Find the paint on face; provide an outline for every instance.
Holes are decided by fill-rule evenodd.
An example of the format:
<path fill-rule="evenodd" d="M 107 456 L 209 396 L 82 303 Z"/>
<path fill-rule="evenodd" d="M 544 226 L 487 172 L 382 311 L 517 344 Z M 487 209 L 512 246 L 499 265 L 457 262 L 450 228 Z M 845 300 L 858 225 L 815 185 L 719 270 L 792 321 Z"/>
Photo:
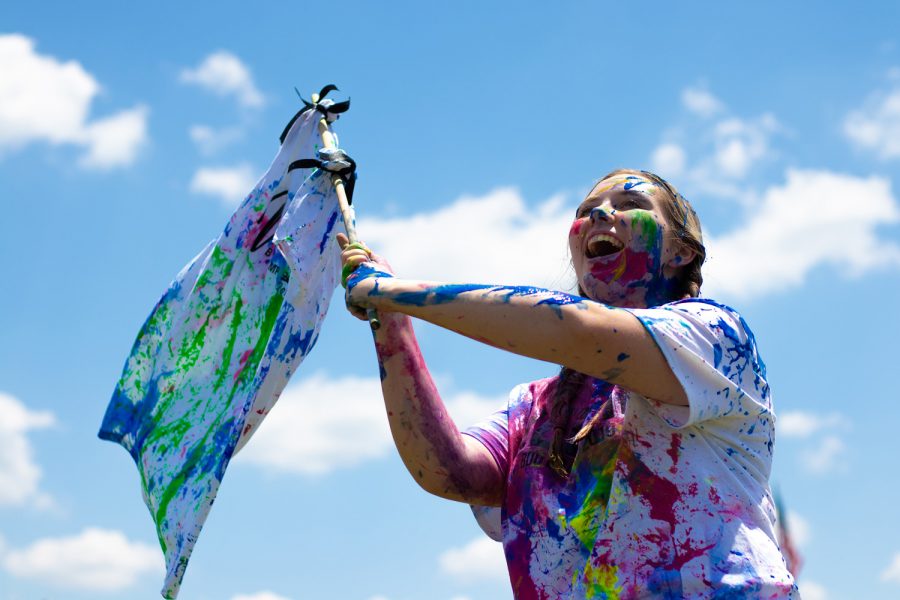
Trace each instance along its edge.
<path fill-rule="evenodd" d="M 619 212 L 621 216 L 617 222 L 627 240 L 625 248 L 610 259 L 599 258 L 590 260 L 590 270 L 582 276 L 582 287 L 588 291 L 602 289 L 605 293 L 602 299 L 617 306 L 654 306 L 668 301 L 670 285 L 663 276 L 662 243 L 664 228 L 650 211 L 638 209 Z"/>
<path fill-rule="evenodd" d="M 664 272 L 665 236 L 667 228 L 657 208 L 658 198 L 658 186 L 650 180 L 634 175 L 612 177 L 598 184 L 580 208 L 570 230 L 570 248 L 581 288 L 593 299 L 617 306 L 628 307 L 646 307 L 659 305 L 672 300 L 675 281 L 667 279 Z M 590 237 L 598 234 L 611 235 L 625 246 L 619 250 L 600 256 L 588 256 L 586 243 Z M 635 198 L 635 192 L 640 192 L 646 199 Z M 592 207 L 592 201 L 601 203 Z"/>

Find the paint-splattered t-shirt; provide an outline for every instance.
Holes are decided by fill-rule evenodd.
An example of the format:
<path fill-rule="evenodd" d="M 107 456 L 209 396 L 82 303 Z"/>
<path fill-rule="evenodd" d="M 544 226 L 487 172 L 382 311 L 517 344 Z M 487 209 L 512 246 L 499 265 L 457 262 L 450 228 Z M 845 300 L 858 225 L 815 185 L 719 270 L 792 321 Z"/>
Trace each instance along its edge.
<path fill-rule="evenodd" d="M 799 595 L 775 539 L 775 509 L 768 485 L 772 457 L 774 417 L 764 368 L 752 334 L 743 319 L 732 309 L 706 300 L 686 300 L 651 309 L 631 310 L 653 336 L 687 395 L 689 407 L 662 404 L 608 383 L 590 378 L 575 396 L 576 416 L 572 434 L 601 410 L 605 412 L 588 437 L 579 443 L 570 474 L 565 480 L 547 466 L 549 413 L 559 379 L 544 379 L 514 388 L 506 409 L 465 432 L 486 445 L 507 477 L 505 498 L 500 512 L 503 543 L 515 597 L 519 600 L 570 598 L 791 598 Z"/>

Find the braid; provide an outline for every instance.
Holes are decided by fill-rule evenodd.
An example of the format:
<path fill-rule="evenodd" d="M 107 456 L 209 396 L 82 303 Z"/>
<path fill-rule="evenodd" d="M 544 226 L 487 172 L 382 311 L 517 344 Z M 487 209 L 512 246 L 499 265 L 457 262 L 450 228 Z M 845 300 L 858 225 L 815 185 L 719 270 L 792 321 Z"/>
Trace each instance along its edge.
<path fill-rule="evenodd" d="M 572 442 L 576 444 L 589 435 L 592 430 L 603 418 L 606 411 L 601 409 L 596 411 L 596 413 L 592 416 L 591 420 L 582 427 L 572 440 Z"/>
<path fill-rule="evenodd" d="M 553 435 L 549 455 L 549 465 L 560 477 L 567 477 L 570 466 L 566 460 L 563 449 L 563 443 L 573 443 L 564 439 L 572 411 L 572 407 L 587 377 L 586 375 L 567 367 L 562 367 L 558 376 L 556 391 L 550 411 L 550 418 L 553 428 Z"/>

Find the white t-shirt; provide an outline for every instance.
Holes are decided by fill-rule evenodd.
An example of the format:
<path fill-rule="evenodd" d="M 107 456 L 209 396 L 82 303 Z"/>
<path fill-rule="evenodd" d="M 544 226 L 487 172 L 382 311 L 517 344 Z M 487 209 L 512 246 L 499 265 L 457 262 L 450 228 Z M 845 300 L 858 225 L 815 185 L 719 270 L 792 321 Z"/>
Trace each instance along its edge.
<path fill-rule="evenodd" d="M 555 377 L 516 387 L 505 410 L 465 432 L 483 442 L 507 476 L 505 501 L 500 511 L 504 546 L 515 598 L 784 598 L 799 596 L 776 541 L 774 504 L 768 485 L 774 437 L 774 416 L 764 366 L 749 328 L 734 310 L 707 300 L 685 300 L 655 308 L 630 310 L 653 336 L 690 400 L 687 408 L 654 401 L 606 382 L 595 380 L 581 392 L 592 396 L 585 423 L 600 409 L 610 414 L 581 445 L 567 480 L 559 477 L 546 464 L 546 423 L 557 382 Z M 480 521 L 490 526 L 491 511 L 481 510 Z M 624 411 L 608 409 L 624 405 Z"/>

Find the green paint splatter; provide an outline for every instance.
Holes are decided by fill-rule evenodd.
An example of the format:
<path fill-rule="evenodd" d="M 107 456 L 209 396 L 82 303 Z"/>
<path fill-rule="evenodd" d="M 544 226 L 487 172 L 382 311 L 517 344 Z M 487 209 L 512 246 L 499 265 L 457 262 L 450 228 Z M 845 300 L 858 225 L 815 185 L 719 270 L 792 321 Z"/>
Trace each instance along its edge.
<path fill-rule="evenodd" d="M 632 226 L 635 231 L 640 230 L 640 235 L 646 242 L 646 247 L 647 251 L 651 251 L 657 247 L 659 234 L 659 227 L 657 222 L 651 212 L 640 209 L 635 209 L 632 214 Z"/>

